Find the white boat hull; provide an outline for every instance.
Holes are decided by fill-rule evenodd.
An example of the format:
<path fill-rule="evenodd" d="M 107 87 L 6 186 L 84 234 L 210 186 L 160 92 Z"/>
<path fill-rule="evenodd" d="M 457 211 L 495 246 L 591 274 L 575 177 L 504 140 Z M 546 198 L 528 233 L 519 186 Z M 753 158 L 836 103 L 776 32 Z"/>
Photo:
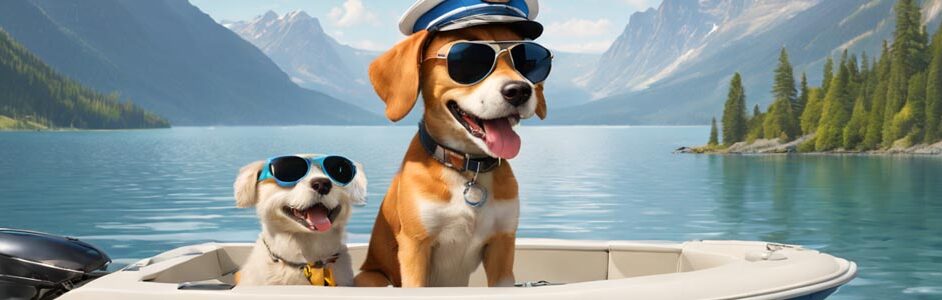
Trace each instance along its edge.
<path fill-rule="evenodd" d="M 232 274 L 247 257 L 252 244 L 221 244 L 213 243 L 182 247 L 136 263 L 123 270 L 98 279 L 68 293 L 59 299 L 72 300 L 101 299 L 313 299 L 414 299 L 536 299 L 540 300 L 567 299 L 822 299 L 855 277 L 857 269 L 853 262 L 801 247 L 755 242 L 731 241 L 696 241 L 681 243 L 617 241 L 610 242 L 534 239 L 518 239 L 514 268 L 517 282 L 531 282 L 546 281 L 557 285 L 522 288 L 482 288 L 487 284 L 481 267 L 471 276 L 471 287 L 418 289 L 291 286 L 234 287 L 228 290 L 225 284 L 232 284 Z M 362 262 L 366 249 L 366 244 L 352 244 L 349 248 L 356 267 Z M 178 289 L 184 282 L 220 283 L 205 285 L 200 289 Z M 223 290 L 206 290 L 209 286 Z"/>

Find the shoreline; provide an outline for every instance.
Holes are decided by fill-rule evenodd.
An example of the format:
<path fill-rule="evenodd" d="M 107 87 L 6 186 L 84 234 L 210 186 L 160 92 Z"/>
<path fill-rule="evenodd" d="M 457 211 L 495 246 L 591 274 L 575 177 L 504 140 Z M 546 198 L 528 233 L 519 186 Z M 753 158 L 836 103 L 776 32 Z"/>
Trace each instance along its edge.
<path fill-rule="evenodd" d="M 820 151 L 804 152 L 800 151 L 800 145 L 813 140 L 814 135 L 807 135 L 793 141 L 783 143 L 775 139 L 758 139 L 752 142 L 739 142 L 727 147 L 719 145 L 714 146 L 708 145 L 693 147 L 684 146 L 677 149 L 672 153 L 679 154 L 731 155 L 805 155 L 838 156 L 942 156 L 942 142 L 931 144 L 920 144 L 908 147 L 893 147 L 888 149 L 859 151 L 853 150 L 838 149 L 827 151 Z"/>
<path fill-rule="evenodd" d="M 71 128 L 43 128 L 35 129 L 13 128 L 0 128 L 0 133 L 30 132 L 93 132 L 116 131 L 134 131 L 153 130 L 170 129 L 173 127 L 159 127 L 157 128 L 126 128 L 104 129 L 93 129 Z"/>

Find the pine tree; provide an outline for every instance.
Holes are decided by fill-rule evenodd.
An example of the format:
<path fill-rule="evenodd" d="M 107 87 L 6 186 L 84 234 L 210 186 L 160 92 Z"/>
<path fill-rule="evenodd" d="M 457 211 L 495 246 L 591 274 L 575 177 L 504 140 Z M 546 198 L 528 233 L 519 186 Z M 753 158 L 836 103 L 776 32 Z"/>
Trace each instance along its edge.
<path fill-rule="evenodd" d="M 723 128 L 723 132 L 722 136 L 724 145 L 728 146 L 744 140 L 747 130 L 746 119 L 745 91 L 742 85 L 742 80 L 741 76 L 737 71 L 731 80 L 728 98 L 725 104 L 722 123 Z"/>
<path fill-rule="evenodd" d="M 800 123 L 803 134 L 812 134 L 816 132 L 818 127 L 818 123 L 821 116 L 821 112 L 823 107 L 823 90 L 819 88 L 814 88 L 809 90 L 808 98 L 809 99 L 803 112 L 800 119 Z"/>
<path fill-rule="evenodd" d="M 884 125 L 892 122 L 905 103 L 909 86 L 909 80 L 912 75 L 925 68 L 926 62 L 926 36 L 921 27 L 921 14 L 918 4 L 913 0 L 899 0 L 894 8 L 896 13 L 896 25 L 891 55 L 892 59 L 891 71 L 884 113 Z M 883 144 L 885 148 L 890 146 L 905 133 L 889 127 L 884 126 L 883 133 Z"/>
<path fill-rule="evenodd" d="M 782 47 L 780 51 L 779 62 L 777 67 L 774 71 L 773 96 L 774 101 L 785 100 L 792 107 L 792 111 L 797 111 L 798 104 L 797 99 L 797 93 L 792 65 L 790 64 L 787 51 L 785 47 Z"/>
<path fill-rule="evenodd" d="M 778 99 L 770 107 L 766 117 L 763 123 L 764 138 L 769 139 L 783 137 L 787 137 L 781 142 L 787 142 L 799 136 L 799 127 L 792 111 L 791 102 L 784 99 Z"/>
<path fill-rule="evenodd" d="M 855 101 L 851 117 L 844 129 L 843 134 L 843 149 L 850 150 L 858 149 L 864 138 L 866 131 L 866 124 L 868 113 L 866 109 L 864 92 L 860 94 Z"/>
<path fill-rule="evenodd" d="M 762 113 L 761 109 L 759 104 L 754 104 L 752 115 L 749 119 L 747 123 L 747 128 L 746 141 L 750 143 L 754 142 L 756 139 L 763 138 L 764 134 L 763 122 L 765 114 Z"/>
<path fill-rule="evenodd" d="M 891 71 L 884 108 L 883 121 L 883 130 L 882 139 L 883 147 L 890 147 L 899 137 L 900 130 L 895 130 L 888 125 L 892 124 L 894 118 L 900 110 L 905 102 L 906 95 L 905 93 L 908 89 L 908 80 L 902 72 L 902 67 L 897 67 L 899 64 L 895 59 L 891 67 Z"/>
<path fill-rule="evenodd" d="M 768 114 L 762 113 L 761 111 L 755 110 L 753 116 L 747 123 L 747 131 L 746 140 L 749 144 L 760 138 L 764 138 L 764 121 Z M 758 105 L 755 106 L 758 108 Z"/>
<path fill-rule="evenodd" d="M 870 74 L 870 62 L 869 57 L 866 52 L 867 51 L 863 51 L 861 55 L 860 64 L 861 64 L 860 71 L 863 76 L 869 76 Z M 867 78 L 863 78 L 864 80 Z"/>
<path fill-rule="evenodd" d="M 714 116 L 711 123 L 711 128 L 708 145 L 711 146 L 716 146 L 719 144 L 718 137 L 718 131 L 716 119 Z"/>
<path fill-rule="evenodd" d="M 833 78 L 823 102 L 823 108 L 816 135 L 816 140 L 815 149 L 818 151 L 827 151 L 842 146 L 843 142 L 843 128 L 849 118 L 849 94 L 848 87 L 850 79 L 849 71 L 845 62 L 842 62 L 839 68 L 838 74 Z"/>
<path fill-rule="evenodd" d="M 843 56 L 845 61 L 849 72 L 850 83 L 853 85 L 859 84 L 862 80 L 861 73 L 858 64 L 857 58 L 855 54 L 848 55 L 848 50 L 845 48 Z M 851 90 L 856 90 L 852 88 Z"/>
<path fill-rule="evenodd" d="M 899 139 L 905 139 L 900 146 L 907 147 L 920 142 L 925 133 L 922 130 L 923 117 L 925 112 L 925 75 L 920 73 L 912 77 L 908 86 L 908 97 L 906 105 L 895 115 L 888 129 L 891 135 Z"/>
<path fill-rule="evenodd" d="M 808 96 L 809 90 L 806 74 L 803 72 L 801 76 L 799 95 L 797 101 L 797 105 L 793 111 L 794 111 L 796 117 L 800 118 L 804 110 L 808 103 L 809 99 L 809 94 Z"/>
<path fill-rule="evenodd" d="M 928 53 L 927 36 L 921 25 L 921 13 L 919 5 L 915 0 L 899 0 L 894 8 L 896 15 L 896 25 L 894 35 L 894 41 L 892 47 L 892 56 L 894 60 L 894 65 L 898 67 L 898 71 L 907 79 L 925 68 L 928 60 Z"/>
<path fill-rule="evenodd" d="M 871 96 L 872 100 L 870 107 L 869 115 L 867 119 L 867 128 L 865 137 L 863 143 L 860 148 L 863 150 L 870 150 L 877 149 L 882 143 L 887 94 L 887 90 L 889 85 L 889 78 L 892 62 L 889 52 L 889 47 L 887 41 L 884 41 L 881 57 L 874 67 L 874 76 L 877 83 Z"/>
<path fill-rule="evenodd" d="M 918 73 L 911 78 L 909 88 L 907 102 L 907 106 L 911 107 L 912 113 L 912 118 L 910 126 L 905 132 L 909 138 L 910 142 L 914 144 L 921 143 L 925 136 L 926 112 L 926 77 L 925 73 Z"/>
<path fill-rule="evenodd" d="M 942 30 L 938 30 L 933 38 L 931 49 L 931 62 L 928 70 L 926 100 L 926 120 L 924 141 L 927 143 L 933 143 L 942 138 L 942 107 Z M 942 24 L 939 28 L 942 29 Z"/>
<path fill-rule="evenodd" d="M 833 79 L 833 71 L 834 63 L 832 57 L 828 56 L 824 66 L 824 70 L 822 82 L 822 87 L 821 87 L 823 94 L 827 94 L 830 84 Z"/>
<path fill-rule="evenodd" d="M 817 133 L 824 105 L 823 101 L 828 92 L 829 88 L 834 77 L 833 74 L 833 69 L 834 63 L 832 57 L 828 56 L 824 66 L 822 84 L 821 88 L 809 97 L 808 103 L 803 110 L 802 114 L 799 118 L 801 128 L 804 134 L 808 134 Z"/>
<path fill-rule="evenodd" d="M 787 50 L 783 47 L 780 52 L 779 63 L 774 73 L 773 94 L 774 99 L 769 109 L 768 114 L 763 123 L 764 138 L 768 139 L 777 138 L 781 136 L 786 137 L 785 141 L 791 140 L 799 135 L 799 129 L 798 120 L 794 112 L 798 107 L 794 76 L 793 75 L 792 67 L 788 59 Z"/>

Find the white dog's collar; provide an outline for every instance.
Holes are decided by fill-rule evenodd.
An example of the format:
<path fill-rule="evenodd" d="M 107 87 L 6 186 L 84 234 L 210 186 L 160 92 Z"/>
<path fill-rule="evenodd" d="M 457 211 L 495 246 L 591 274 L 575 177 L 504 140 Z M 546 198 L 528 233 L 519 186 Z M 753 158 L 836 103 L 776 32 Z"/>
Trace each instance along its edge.
<path fill-rule="evenodd" d="M 295 268 L 304 269 L 305 267 L 312 266 L 316 268 L 322 268 L 327 265 L 335 263 L 339 259 L 340 253 L 336 253 L 325 259 L 321 259 L 313 262 L 306 262 L 300 263 L 294 262 L 284 259 L 272 252 L 266 240 L 262 237 L 260 239 L 267 251 L 269 255 L 273 262 L 280 262 L 287 265 Z"/>

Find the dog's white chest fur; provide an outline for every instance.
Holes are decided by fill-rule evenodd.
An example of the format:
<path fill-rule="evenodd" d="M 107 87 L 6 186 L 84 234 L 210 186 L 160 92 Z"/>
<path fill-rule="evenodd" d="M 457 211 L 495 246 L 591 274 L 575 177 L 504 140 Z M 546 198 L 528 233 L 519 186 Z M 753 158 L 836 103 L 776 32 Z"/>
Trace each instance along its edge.
<path fill-rule="evenodd" d="M 518 224 L 519 206 L 517 199 L 494 199 L 492 187 L 496 184 L 489 173 L 479 175 L 478 184 L 489 192 L 489 197 L 484 205 L 475 208 L 465 203 L 463 193 L 467 179 L 455 171 L 446 170 L 443 178 L 449 187 L 452 196 L 448 204 L 437 201 L 421 201 L 421 219 L 430 236 L 434 238 L 429 271 L 429 286 L 467 286 L 470 275 L 482 261 L 483 248 L 490 238 L 499 233 L 515 233 Z"/>

